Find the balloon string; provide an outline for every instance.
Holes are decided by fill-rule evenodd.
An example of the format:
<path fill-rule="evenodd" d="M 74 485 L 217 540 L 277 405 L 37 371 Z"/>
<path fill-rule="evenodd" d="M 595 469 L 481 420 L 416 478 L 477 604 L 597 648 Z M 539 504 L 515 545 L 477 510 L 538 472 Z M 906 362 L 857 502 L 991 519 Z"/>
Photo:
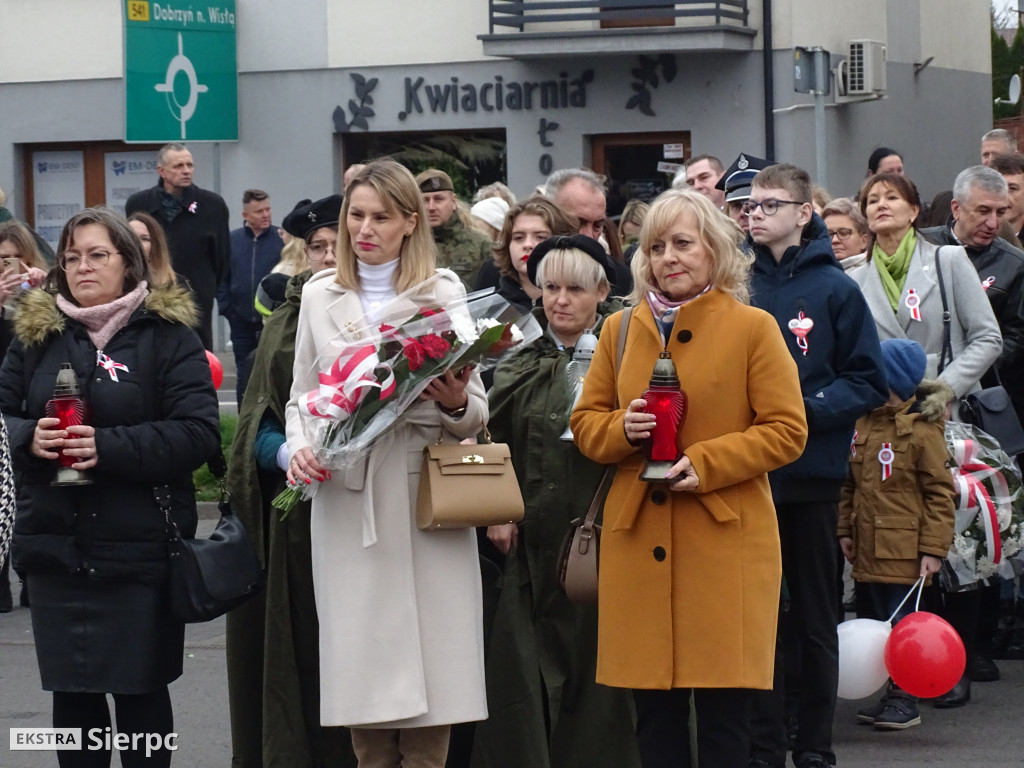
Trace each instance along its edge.
<path fill-rule="evenodd" d="M 907 601 L 913 594 L 916 589 L 918 593 L 915 604 L 915 611 L 919 610 L 920 603 L 923 591 L 924 581 L 924 577 L 920 577 L 914 584 L 892 614 L 887 621 L 891 625 L 893 620 Z"/>

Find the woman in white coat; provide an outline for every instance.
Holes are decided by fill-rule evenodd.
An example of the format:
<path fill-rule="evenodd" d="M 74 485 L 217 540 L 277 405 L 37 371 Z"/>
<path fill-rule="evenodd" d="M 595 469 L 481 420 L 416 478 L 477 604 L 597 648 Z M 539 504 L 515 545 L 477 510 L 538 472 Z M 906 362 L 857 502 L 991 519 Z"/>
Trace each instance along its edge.
<path fill-rule="evenodd" d="M 998 358 L 1002 348 L 1002 335 L 978 273 L 962 246 L 936 246 L 917 235 L 914 224 L 921 206 L 916 186 L 903 175 L 880 172 L 866 181 L 859 200 L 873 237 L 867 263 L 847 273 L 860 284 L 872 312 L 880 340 L 905 337 L 920 343 L 927 355 L 926 378 L 938 378 L 951 387 L 958 398 L 980 388 L 979 379 Z M 972 656 L 980 606 L 980 592 L 971 584 L 962 589 L 949 581 L 945 567 L 938 578 L 944 589 L 939 612 L 956 628 L 964 643 L 969 660 Z M 970 669 L 952 690 L 934 701 L 937 707 L 958 707 L 970 700 Z M 949 330 L 951 353 L 943 357 L 944 311 L 939 269 L 950 319 Z M 952 418 L 959 420 L 958 409 L 954 404 Z M 860 712 L 871 717 L 871 709 Z"/>
<path fill-rule="evenodd" d="M 422 449 L 441 435 L 453 442 L 477 434 L 487 420 L 487 401 L 478 375 L 468 370 L 435 379 L 390 432 L 377 440 L 359 465 L 332 473 L 319 464 L 302 427 L 297 400 L 317 386 L 318 355 L 332 342 L 355 343 L 379 323 L 381 309 L 399 295 L 421 285 L 423 303 L 446 308 L 465 295 L 460 280 L 448 270 L 435 270 L 435 252 L 430 227 L 412 173 L 394 161 L 382 160 L 365 165 L 349 186 L 341 212 L 334 272 L 320 272 L 305 285 L 298 324 L 293 388 L 286 412 L 291 482 L 321 483 L 312 505 L 311 531 L 314 587 L 320 627 L 321 724 L 349 726 L 361 768 L 439 768 L 445 764 L 451 724 L 486 718 L 480 579 L 474 530 L 419 531 L 414 519 Z"/>

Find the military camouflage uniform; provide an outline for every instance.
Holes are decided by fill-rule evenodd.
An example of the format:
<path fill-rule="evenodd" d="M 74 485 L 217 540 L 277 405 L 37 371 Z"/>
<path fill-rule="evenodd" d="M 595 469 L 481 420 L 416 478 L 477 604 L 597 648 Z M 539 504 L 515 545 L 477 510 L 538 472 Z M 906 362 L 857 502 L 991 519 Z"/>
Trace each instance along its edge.
<path fill-rule="evenodd" d="M 437 249 L 437 267 L 446 267 L 455 272 L 462 280 L 468 291 L 472 290 L 473 279 L 479 268 L 492 254 L 492 244 L 489 238 L 482 233 L 465 227 L 455 211 L 448 222 L 432 229 Z"/>

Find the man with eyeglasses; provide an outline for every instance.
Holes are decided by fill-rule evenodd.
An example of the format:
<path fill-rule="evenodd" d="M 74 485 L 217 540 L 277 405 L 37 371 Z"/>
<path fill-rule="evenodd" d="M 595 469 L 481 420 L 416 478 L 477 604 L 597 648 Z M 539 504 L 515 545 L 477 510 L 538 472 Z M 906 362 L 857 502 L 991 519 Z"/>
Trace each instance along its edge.
<path fill-rule="evenodd" d="M 251 370 L 251 356 L 255 350 L 263 325 L 262 318 L 255 306 L 255 298 L 261 281 L 278 263 L 284 243 L 276 227 L 272 225 L 271 207 L 268 193 L 258 189 L 247 189 L 242 196 L 242 210 L 243 226 L 230 232 L 231 254 L 225 278 L 221 282 L 217 295 L 218 311 L 229 321 L 231 342 L 237 370 L 236 402 L 241 404 Z"/>
<path fill-rule="evenodd" d="M 810 176 L 795 166 L 784 164 L 762 169 L 753 180 L 750 197 L 744 205 L 755 258 L 752 271 L 751 304 L 773 314 L 799 371 L 809 433 L 804 453 L 797 461 L 768 474 L 778 518 L 783 571 L 788 588 L 790 632 L 779 632 L 774 691 L 757 693 L 750 766 L 772 768 L 786 765 L 787 739 L 785 717 L 784 663 L 800 669 L 794 761 L 797 768 L 824 768 L 836 763 L 831 737 L 838 679 L 837 599 L 836 595 L 838 506 L 856 419 L 886 402 L 888 387 L 875 323 L 858 285 L 845 274 L 835 259 L 824 222 L 812 210 Z"/>
<path fill-rule="evenodd" d="M 174 271 L 185 278 L 200 311 L 200 326 L 196 329 L 206 349 L 211 350 L 213 345 L 212 322 L 214 300 L 218 286 L 226 271 L 230 255 L 229 210 L 222 197 L 214 192 L 202 189 L 193 183 L 194 165 L 192 155 L 184 143 L 170 143 L 160 149 L 157 156 L 158 182 L 154 187 L 136 192 L 125 203 L 126 216 L 141 211 L 152 215 L 161 225 L 165 231 Z"/>

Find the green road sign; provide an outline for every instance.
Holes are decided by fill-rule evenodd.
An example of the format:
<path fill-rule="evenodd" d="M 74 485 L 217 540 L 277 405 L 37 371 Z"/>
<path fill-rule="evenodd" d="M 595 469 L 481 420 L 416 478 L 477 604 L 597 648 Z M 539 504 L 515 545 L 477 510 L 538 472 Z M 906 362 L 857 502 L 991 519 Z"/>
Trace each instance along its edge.
<path fill-rule="evenodd" d="M 235 0 L 216 0 L 200 9 L 187 0 L 125 0 L 125 84 L 126 142 L 233 141 L 238 139 L 237 78 Z"/>

